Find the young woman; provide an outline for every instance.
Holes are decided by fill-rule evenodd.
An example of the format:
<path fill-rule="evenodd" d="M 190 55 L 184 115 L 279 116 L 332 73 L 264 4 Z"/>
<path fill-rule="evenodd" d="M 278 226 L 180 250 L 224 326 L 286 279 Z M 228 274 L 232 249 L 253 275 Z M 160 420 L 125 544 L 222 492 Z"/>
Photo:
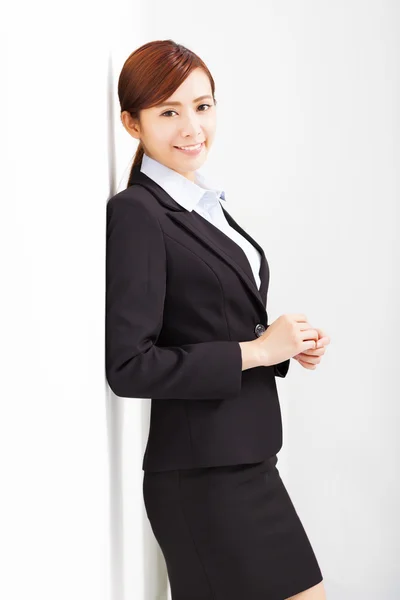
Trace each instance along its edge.
<path fill-rule="evenodd" d="M 315 369 L 330 339 L 318 329 L 311 328 L 304 314 L 285 314 L 269 325 L 266 308 L 270 269 L 262 247 L 226 212 L 224 192 L 198 171 L 207 159 L 216 131 L 215 83 L 205 64 L 193 52 L 171 40 L 148 42 L 130 55 L 123 66 L 118 85 L 122 123 L 129 134 L 139 141 L 127 188 L 113 196 L 107 203 L 106 295 L 106 378 L 116 396 L 151 399 L 150 429 L 143 461 L 143 496 L 148 519 L 165 558 L 173 600 L 321 600 L 325 598 L 321 571 L 309 540 L 277 469 L 277 455 L 282 445 L 282 421 L 275 377 L 285 377 L 292 357 L 306 368 Z"/>

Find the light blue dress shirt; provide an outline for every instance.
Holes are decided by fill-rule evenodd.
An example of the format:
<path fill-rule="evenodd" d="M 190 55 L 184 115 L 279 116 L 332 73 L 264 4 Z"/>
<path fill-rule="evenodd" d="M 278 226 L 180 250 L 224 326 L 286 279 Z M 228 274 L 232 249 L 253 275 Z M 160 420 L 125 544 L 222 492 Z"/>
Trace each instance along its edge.
<path fill-rule="evenodd" d="M 179 173 L 150 157 L 144 153 L 141 166 L 141 171 L 163 188 L 175 201 L 188 211 L 194 210 L 228 236 L 242 248 L 249 261 L 258 289 L 261 283 L 259 275 L 260 263 L 260 254 L 256 248 L 238 232 L 230 226 L 222 210 L 220 199 L 226 201 L 225 194 L 221 187 L 213 185 L 199 170 L 195 170 L 195 182 L 191 181 Z"/>

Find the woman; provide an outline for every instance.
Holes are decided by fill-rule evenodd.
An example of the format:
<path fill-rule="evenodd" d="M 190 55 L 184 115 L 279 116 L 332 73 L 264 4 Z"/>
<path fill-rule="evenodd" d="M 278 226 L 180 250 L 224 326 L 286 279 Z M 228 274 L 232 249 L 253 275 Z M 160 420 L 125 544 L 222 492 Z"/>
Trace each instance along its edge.
<path fill-rule="evenodd" d="M 106 303 L 106 375 L 110 386 L 118 397 L 151 398 L 150 430 L 143 460 L 143 496 L 148 519 L 165 558 L 173 600 L 283 600 L 289 598 L 316 600 L 325 598 L 321 571 L 307 536 L 275 465 L 282 443 L 282 425 L 275 376 L 285 377 L 292 356 L 306 368 L 315 369 L 330 339 L 311 327 L 303 314 L 283 315 L 269 325 L 266 309 L 269 269 L 262 247 L 239 226 L 221 204 L 225 195 L 198 171 L 210 151 L 216 128 L 215 82 L 205 64 L 193 52 L 171 40 L 149 42 L 131 54 L 123 66 L 118 85 L 122 122 L 129 135 L 140 141 L 126 189 L 111 197 L 107 206 Z"/>

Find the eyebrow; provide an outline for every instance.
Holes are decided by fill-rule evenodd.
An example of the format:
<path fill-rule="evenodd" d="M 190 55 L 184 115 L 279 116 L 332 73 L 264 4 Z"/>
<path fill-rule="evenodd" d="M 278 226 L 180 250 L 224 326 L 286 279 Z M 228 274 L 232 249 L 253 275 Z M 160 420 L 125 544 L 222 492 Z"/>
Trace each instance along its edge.
<path fill-rule="evenodd" d="M 169 101 L 171 102 L 167 102 L 160 104 L 157 105 L 158 108 L 165 106 L 172 106 L 170 105 L 176 106 L 180 106 L 183 104 L 177 101 Z M 193 103 L 195 103 L 203 99 L 205 99 L 207 98 L 212 100 L 212 97 L 209 95 L 203 95 L 193 100 Z"/>

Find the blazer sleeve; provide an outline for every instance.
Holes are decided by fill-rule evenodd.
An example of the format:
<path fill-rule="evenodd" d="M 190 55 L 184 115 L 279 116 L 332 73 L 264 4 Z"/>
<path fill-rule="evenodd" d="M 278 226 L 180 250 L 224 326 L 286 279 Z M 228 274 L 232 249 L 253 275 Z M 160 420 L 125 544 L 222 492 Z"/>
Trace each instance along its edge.
<path fill-rule="evenodd" d="M 274 370 L 275 376 L 282 377 L 283 379 L 286 375 L 288 371 L 290 364 L 290 359 L 288 359 L 284 361 L 275 365 L 274 366 Z"/>
<path fill-rule="evenodd" d="M 238 341 L 215 341 L 185 344 L 180 346 L 161 347 L 156 344 L 163 322 L 163 312 L 166 289 L 166 253 L 163 232 L 156 216 L 152 215 L 145 204 L 132 198 L 114 196 L 107 203 L 106 264 L 106 337 L 105 358 L 106 378 L 113 392 L 119 397 L 170 399 L 223 399 L 237 396 L 241 392 L 242 378 L 242 360 L 241 349 Z"/>

